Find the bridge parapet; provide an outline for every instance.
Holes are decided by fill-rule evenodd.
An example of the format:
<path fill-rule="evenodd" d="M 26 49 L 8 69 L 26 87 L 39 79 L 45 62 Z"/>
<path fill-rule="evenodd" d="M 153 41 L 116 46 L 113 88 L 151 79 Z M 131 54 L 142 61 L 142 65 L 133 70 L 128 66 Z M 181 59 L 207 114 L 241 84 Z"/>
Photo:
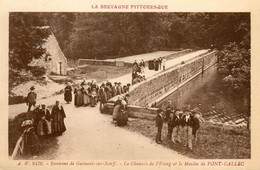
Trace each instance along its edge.
<path fill-rule="evenodd" d="M 149 106 L 153 103 L 158 101 L 166 97 L 168 93 L 171 93 L 201 73 L 206 69 L 212 65 L 217 62 L 217 57 L 216 55 L 217 51 L 213 51 L 205 54 L 200 55 L 184 64 L 178 66 L 161 73 L 150 79 L 144 82 L 143 82 L 133 89 L 130 92 L 129 104 L 133 105 L 142 106 Z"/>

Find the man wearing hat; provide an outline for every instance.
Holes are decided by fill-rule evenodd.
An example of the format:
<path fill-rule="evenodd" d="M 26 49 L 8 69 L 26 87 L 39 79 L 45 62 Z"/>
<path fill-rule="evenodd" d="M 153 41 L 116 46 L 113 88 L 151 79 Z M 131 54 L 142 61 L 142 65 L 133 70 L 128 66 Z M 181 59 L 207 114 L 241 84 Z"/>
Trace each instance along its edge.
<path fill-rule="evenodd" d="M 181 120 L 182 114 L 183 112 L 178 109 L 176 109 L 173 118 L 174 116 L 173 121 L 173 143 L 180 143 L 180 139 L 181 125 Z"/>
<path fill-rule="evenodd" d="M 31 107 L 36 105 L 36 101 L 37 95 L 34 91 L 35 87 L 33 85 L 30 89 L 30 91 L 27 96 L 27 99 L 26 104 L 28 105 L 28 109 L 27 111 L 28 113 L 31 109 Z"/>
<path fill-rule="evenodd" d="M 167 140 L 170 141 L 172 140 L 172 135 L 173 129 L 175 125 L 174 112 L 172 112 L 171 111 L 170 116 L 167 122 L 168 126 L 168 129 Z"/>
<path fill-rule="evenodd" d="M 163 112 L 162 109 L 159 109 L 157 112 L 159 113 L 157 114 L 155 124 L 157 128 L 156 143 L 160 144 L 162 140 L 161 137 L 162 129 L 163 125 L 163 121 L 162 116 Z"/>
<path fill-rule="evenodd" d="M 164 121 L 168 121 L 170 117 L 170 113 L 171 113 L 173 109 L 172 104 L 173 103 L 169 100 L 167 103 L 167 105 L 165 109 L 165 117 L 166 115 L 165 119 L 167 119 Z"/>
<path fill-rule="evenodd" d="M 181 125 L 183 126 L 183 130 L 185 142 L 185 146 L 188 146 L 189 149 L 192 149 L 192 121 L 191 112 L 189 110 L 185 109 L 184 115 L 181 119 Z"/>
<path fill-rule="evenodd" d="M 194 110 L 191 111 L 192 125 L 192 130 L 193 140 L 193 144 L 196 145 L 197 141 L 197 130 L 199 129 L 200 125 L 199 114 Z"/>

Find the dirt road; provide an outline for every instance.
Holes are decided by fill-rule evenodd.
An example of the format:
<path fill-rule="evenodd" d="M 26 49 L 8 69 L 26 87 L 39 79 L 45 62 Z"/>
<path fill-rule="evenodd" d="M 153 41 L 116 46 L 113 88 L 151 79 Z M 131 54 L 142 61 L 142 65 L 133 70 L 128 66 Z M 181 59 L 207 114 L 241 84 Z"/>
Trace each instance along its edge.
<path fill-rule="evenodd" d="M 54 157 L 54 159 L 61 160 L 71 159 L 78 160 L 94 160 L 92 159 L 100 160 L 143 159 L 188 159 L 172 150 L 167 149 L 162 146 L 157 144 L 149 139 L 143 136 L 116 126 L 111 123 L 112 119 L 110 115 L 104 115 L 99 112 L 98 107 L 93 108 L 89 107 L 84 107 L 76 108 L 71 104 L 65 104 L 63 105 L 67 115 L 65 122 L 67 130 L 63 135 L 58 137 L 58 141 L 59 147 L 56 153 L 52 153 L 55 155 L 41 155 L 38 159 L 42 158 L 46 159 L 47 156 Z"/>

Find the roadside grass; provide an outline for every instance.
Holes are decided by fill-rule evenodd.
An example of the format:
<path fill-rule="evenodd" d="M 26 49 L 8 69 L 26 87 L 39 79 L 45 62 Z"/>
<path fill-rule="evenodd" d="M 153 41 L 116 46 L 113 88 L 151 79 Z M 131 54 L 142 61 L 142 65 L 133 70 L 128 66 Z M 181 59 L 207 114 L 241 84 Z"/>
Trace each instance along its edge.
<path fill-rule="evenodd" d="M 215 125 L 211 123 L 207 122 L 202 122 L 200 128 L 197 133 L 198 139 L 196 146 L 193 147 L 193 150 L 189 150 L 184 146 L 183 141 L 183 131 L 181 134 L 181 139 L 182 143 L 174 144 L 170 142 L 167 142 L 166 138 L 167 134 L 167 124 L 164 123 L 162 133 L 162 138 L 163 140 L 162 145 L 168 148 L 172 149 L 180 154 L 185 155 L 191 158 L 198 159 L 250 159 L 251 152 L 250 151 L 250 132 L 246 129 L 241 129 L 228 127 L 224 127 L 220 125 Z M 143 119 L 132 119 L 128 121 L 128 125 L 123 127 L 131 131 L 140 133 L 145 136 L 149 138 L 155 142 L 155 138 L 157 131 L 154 121 Z"/>
<path fill-rule="evenodd" d="M 100 65 L 88 65 L 88 66 L 81 68 L 80 69 L 75 71 L 74 74 L 70 75 L 71 78 L 75 80 L 76 79 L 84 79 L 82 78 L 90 79 L 94 79 L 98 81 L 98 82 L 105 81 L 108 79 L 114 78 L 128 74 L 132 72 L 132 67 L 123 66 L 123 67 L 110 66 Z"/>
<path fill-rule="evenodd" d="M 8 124 L 9 131 L 8 129 L 9 151 L 8 149 L 9 156 L 11 156 L 17 141 L 22 134 L 23 132 L 21 127 L 21 123 L 25 120 L 26 120 L 26 113 L 24 112 L 25 113 L 21 113 L 14 119 L 13 120 L 9 119 Z M 46 138 L 40 138 L 39 141 L 39 145 L 40 147 L 39 152 L 37 156 L 40 156 L 41 156 L 41 160 L 42 159 L 52 159 L 54 158 L 50 156 L 55 156 L 53 155 L 54 151 L 58 148 L 58 142 L 56 137 L 50 137 Z M 16 159 L 33 159 L 33 156 L 35 155 L 27 156 L 29 155 L 24 155 L 21 157 Z M 41 155 L 45 155 L 45 157 L 42 157 Z"/>

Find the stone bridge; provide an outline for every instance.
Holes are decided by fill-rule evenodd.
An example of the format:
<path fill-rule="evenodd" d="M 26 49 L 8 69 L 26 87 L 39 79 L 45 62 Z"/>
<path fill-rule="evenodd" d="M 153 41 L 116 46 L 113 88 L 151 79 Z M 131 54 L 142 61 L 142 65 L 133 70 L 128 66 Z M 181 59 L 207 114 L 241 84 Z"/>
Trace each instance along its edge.
<path fill-rule="evenodd" d="M 129 94 L 130 94 L 129 105 L 145 106 L 151 106 L 154 102 L 158 102 L 179 88 L 186 83 L 194 78 L 212 65 L 217 62 L 217 54 L 216 56 L 217 51 L 212 51 L 200 55 L 187 62 L 183 64 L 177 64 L 165 71 L 148 79 L 147 81 L 142 82 L 132 89 Z"/>

